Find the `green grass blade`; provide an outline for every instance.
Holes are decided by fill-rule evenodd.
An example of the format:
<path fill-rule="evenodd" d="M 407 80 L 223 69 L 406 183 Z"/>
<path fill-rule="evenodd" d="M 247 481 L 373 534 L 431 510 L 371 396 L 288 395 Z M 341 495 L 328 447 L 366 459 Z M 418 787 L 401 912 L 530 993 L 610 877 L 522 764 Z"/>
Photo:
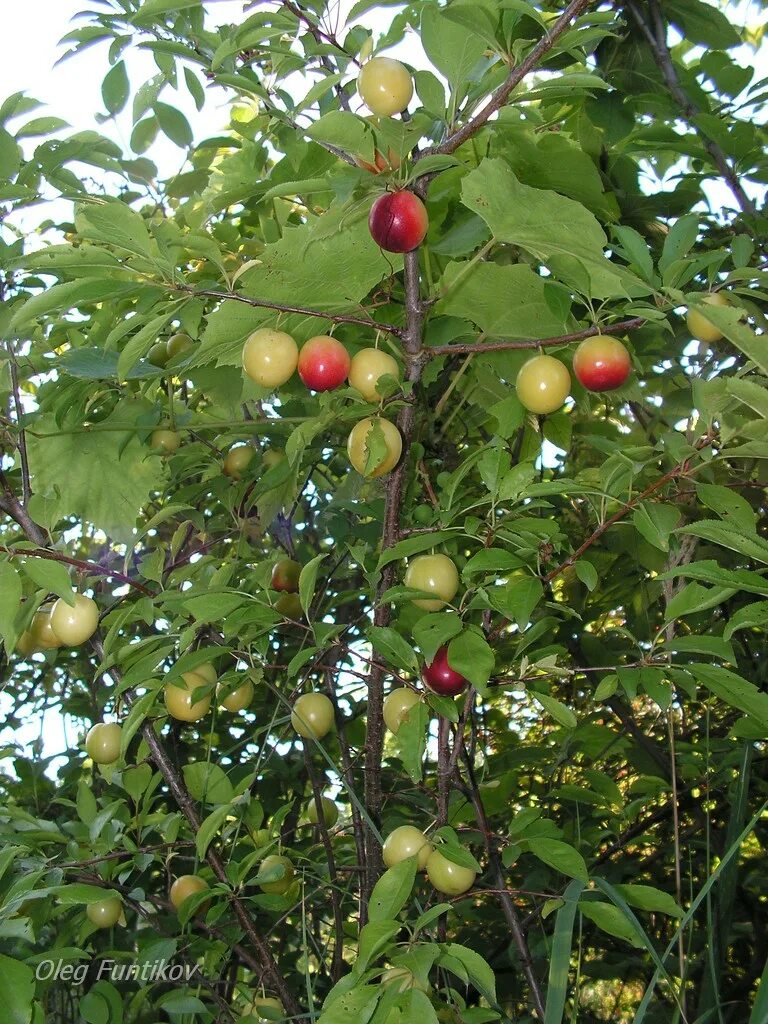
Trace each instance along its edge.
<path fill-rule="evenodd" d="M 565 905 L 557 912 L 550 964 L 544 1024 L 561 1024 L 565 1007 L 573 936 L 573 928 L 579 899 L 585 883 L 575 878 L 568 886 L 564 895 Z"/>

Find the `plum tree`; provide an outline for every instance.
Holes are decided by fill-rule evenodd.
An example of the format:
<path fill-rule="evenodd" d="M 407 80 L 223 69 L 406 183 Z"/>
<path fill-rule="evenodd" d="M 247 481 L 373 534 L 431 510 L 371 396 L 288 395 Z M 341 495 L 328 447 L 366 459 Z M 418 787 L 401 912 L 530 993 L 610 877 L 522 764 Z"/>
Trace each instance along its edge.
<path fill-rule="evenodd" d="M 45 13 L 87 86 L 76 105 L 33 79 L 45 56 L 14 22 L 14 45 L 31 75 L 0 98 L 0 643 L 5 755 L 0 773 L 0 976 L 7 1017 L 26 1022 L 221 1020 L 424 1022 L 607 1020 L 746 1022 L 764 1017 L 766 955 L 759 926 L 765 846 L 768 510 L 766 216 L 768 94 L 758 74 L 767 44 L 748 5 L 517 0 L 246 4 L 123 0 L 70 11 L 50 3 Z M 179 979 L 127 977 L 161 957 L 185 971 Z M 74 960 L 126 968 L 69 983 Z M 59 975 L 41 978 L 43 961 L 62 957 Z"/>

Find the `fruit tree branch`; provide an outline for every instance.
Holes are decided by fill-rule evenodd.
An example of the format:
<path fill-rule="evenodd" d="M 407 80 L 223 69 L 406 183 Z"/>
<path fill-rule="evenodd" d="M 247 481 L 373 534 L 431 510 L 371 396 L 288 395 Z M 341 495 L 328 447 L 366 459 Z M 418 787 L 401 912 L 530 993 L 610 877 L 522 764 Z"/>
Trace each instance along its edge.
<path fill-rule="evenodd" d="M 576 550 L 557 566 L 541 577 L 542 582 L 547 584 L 571 566 L 614 525 L 620 521 L 640 503 L 660 490 L 669 483 L 686 475 L 691 469 L 691 458 L 689 457 L 679 463 L 624 504 L 612 515 L 599 524 L 596 528 L 582 543 Z M 699 452 L 713 441 L 716 433 L 710 429 L 694 446 L 694 451 Z M 489 639 L 497 639 L 506 627 L 506 621 L 495 627 L 489 635 Z"/>
<path fill-rule="evenodd" d="M 324 811 L 322 790 L 312 763 L 312 755 L 306 743 L 304 749 L 305 766 L 312 790 L 312 798 L 317 812 L 317 828 L 325 851 L 329 874 L 331 902 L 334 920 L 334 950 L 330 973 L 331 979 L 334 984 L 340 980 L 344 967 L 343 955 L 344 943 L 344 921 L 337 883 L 337 870 L 335 856 Z"/>
<path fill-rule="evenodd" d="M 566 32 L 573 20 L 591 4 L 592 0 L 572 0 L 553 25 L 536 44 L 522 63 L 513 68 L 504 83 L 496 90 L 483 108 L 464 125 L 444 140 L 439 146 L 426 149 L 416 156 L 416 160 L 434 154 L 450 154 L 476 134 L 479 130 L 506 102 L 513 91 L 531 71 L 535 69 L 542 59 L 553 47 L 558 38 Z"/>
<path fill-rule="evenodd" d="M 542 577 L 543 582 L 548 583 L 576 562 L 609 528 L 622 519 L 641 502 L 663 488 L 667 484 L 687 474 L 691 466 L 691 459 L 689 456 L 665 474 L 649 485 L 626 503 L 615 513 L 602 522 L 588 538 L 567 558 L 559 565 Z M 701 438 L 693 447 L 696 452 L 700 451 L 711 443 L 715 435 L 711 430 Z"/>
<path fill-rule="evenodd" d="M 352 324 L 365 327 L 371 330 L 385 332 L 399 337 L 403 332 L 401 328 L 388 324 L 381 323 L 370 318 L 361 317 L 352 315 L 334 314 L 313 309 L 253 298 L 238 293 L 204 289 L 195 289 L 191 285 L 167 285 L 171 290 L 184 292 L 195 297 L 210 298 L 221 301 L 228 300 L 244 303 L 256 308 L 265 308 L 274 310 L 278 312 L 295 314 L 319 318 L 338 324 Z"/>
<path fill-rule="evenodd" d="M 653 23 L 653 28 L 645 19 L 635 3 L 630 1 L 626 6 L 649 45 L 653 58 L 663 77 L 669 92 L 680 108 L 680 114 L 699 137 L 703 146 L 733 195 L 742 213 L 753 216 L 756 212 L 755 205 L 742 187 L 737 173 L 720 146 L 708 136 L 696 120 L 701 112 L 684 90 L 678 77 L 667 41 L 667 29 L 656 0 L 650 0 L 648 5 Z"/>
<path fill-rule="evenodd" d="M 287 986 L 275 960 L 242 901 L 236 894 L 232 893 L 230 898 L 238 921 L 256 952 L 260 968 L 270 985 L 279 996 L 290 1015 L 300 1017 L 300 1008 Z M 157 735 L 152 721 L 145 719 L 141 730 L 151 754 L 179 808 L 187 819 L 194 833 L 198 833 L 201 824 L 194 802 L 185 785 L 179 771 L 163 747 Z M 9 489 L 0 470 L 0 482 L 10 497 L 0 507 L 14 518 L 33 542 L 43 547 L 47 542 L 44 531 L 34 522 Z M 226 886 L 231 887 L 225 866 L 213 847 L 209 846 L 205 857 L 216 878 Z M 91 639 L 90 644 L 100 661 L 104 661 L 104 651 L 102 643 L 97 636 Z M 116 679 L 120 678 L 113 667 L 109 673 Z M 126 691 L 121 697 L 129 701 L 131 695 Z"/>
<path fill-rule="evenodd" d="M 383 695 L 384 670 L 374 663 L 369 671 L 364 794 L 367 810 L 378 827 L 382 803 L 381 772 L 384 738 Z M 406 382 L 417 385 L 423 372 L 423 361 L 421 357 L 424 308 L 421 297 L 418 249 L 404 254 L 404 272 L 406 325 L 402 335 L 406 362 Z M 382 552 L 394 545 L 400 537 L 400 520 L 407 463 L 415 422 L 414 396 L 412 393 L 398 415 L 397 426 L 402 437 L 402 456 L 397 466 L 388 478 L 381 546 Z M 378 838 L 370 829 L 366 829 L 366 870 L 361 887 L 361 921 L 366 919 L 368 899 L 382 866 L 381 851 Z M 391 561 L 383 570 L 377 588 L 373 620 L 376 626 L 388 626 L 391 616 L 390 606 L 381 601 L 381 597 L 394 583 L 396 563 Z"/>
<path fill-rule="evenodd" d="M 510 895 L 506 889 L 502 863 L 492 833 L 475 775 L 471 758 L 461 738 L 462 756 L 466 769 L 470 797 L 474 807 L 478 824 L 483 835 L 485 846 L 503 913 L 513 938 L 531 994 L 537 1017 L 543 1022 L 545 1018 L 545 1008 L 541 988 L 535 973 L 532 959 L 521 921 Z"/>
<path fill-rule="evenodd" d="M 87 574 L 113 579 L 131 587 L 151 597 L 156 596 L 154 591 L 128 576 L 105 567 L 93 562 L 72 558 L 57 551 L 45 548 L 27 549 L 19 549 L 0 545 L 0 553 L 13 557 L 35 557 L 62 563 L 72 566 Z"/>
<path fill-rule="evenodd" d="M 585 339 L 602 333 L 606 331 L 612 334 L 621 334 L 637 329 L 646 323 L 645 318 L 635 317 L 607 326 L 594 326 L 567 334 L 541 339 L 523 339 L 488 342 L 449 344 L 429 347 L 424 349 L 425 356 L 432 358 L 438 356 L 458 354 L 467 354 L 511 350 L 527 350 L 558 346 Z"/>
<path fill-rule="evenodd" d="M 270 987 L 278 994 L 290 1016 L 300 1016 L 301 1012 L 280 971 L 263 937 L 257 929 L 245 905 L 235 893 L 230 893 L 230 900 L 239 923 L 256 952 L 261 970 Z M 164 778 L 179 808 L 186 818 L 195 834 L 199 832 L 201 824 L 195 805 L 176 767 L 160 742 L 152 721 L 146 720 L 142 727 L 142 734 L 149 748 L 151 756 Z M 206 852 L 205 857 L 215 877 L 227 887 L 231 887 L 224 863 L 211 845 Z M 98 655 L 101 646 L 98 641 L 94 645 Z"/>

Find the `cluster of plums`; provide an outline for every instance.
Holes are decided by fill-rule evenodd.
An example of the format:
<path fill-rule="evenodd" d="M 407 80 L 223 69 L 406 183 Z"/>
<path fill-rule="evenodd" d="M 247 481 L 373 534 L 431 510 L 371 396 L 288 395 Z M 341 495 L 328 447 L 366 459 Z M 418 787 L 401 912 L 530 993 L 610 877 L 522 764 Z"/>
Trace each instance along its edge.
<path fill-rule="evenodd" d="M 387 353 L 375 348 L 362 349 L 351 358 L 343 344 L 333 337 L 322 335 L 309 339 L 300 350 L 292 336 L 287 333 L 268 328 L 261 328 L 250 335 L 244 344 L 242 360 L 245 373 L 260 386 L 274 389 L 286 383 L 297 369 L 304 384 L 314 392 L 332 391 L 347 381 L 367 402 L 381 401 L 376 385 L 387 375 L 400 380 L 400 369 L 396 360 Z M 350 462 L 358 472 L 369 477 L 379 477 L 390 471 L 398 463 L 402 450 L 402 438 L 396 426 L 384 417 L 366 417 L 355 424 L 348 438 L 347 449 Z M 382 431 L 386 447 L 386 456 L 378 465 L 366 472 L 368 436 L 377 424 Z"/>
<path fill-rule="evenodd" d="M 434 847 L 425 834 L 414 826 L 404 825 L 393 830 L 384 842 L 382 853 L 385 865 L 390 868 L 411 857 L 417 857 L 417 869 L 425 871 L 430 882 L 437 891 L 449 896 L 460 896 L 472 888 L 476 878 L 476 871 L 472 868 L 455 863 Z"/>
<path fill-rule="evenodd" d="M 74 604 L 70 604 L 61 598 L 49 606 L 39 608 L 35 613 L 29 628 L 21 634 L 17 644 L 17 650 L 23 655 L 64 646 L 71 647 L 79 646 L 91 638 L 98 628 L 99 616 L 98 607 L 94 601 L 85 595 L 75 593 L 73 596 Z"/>

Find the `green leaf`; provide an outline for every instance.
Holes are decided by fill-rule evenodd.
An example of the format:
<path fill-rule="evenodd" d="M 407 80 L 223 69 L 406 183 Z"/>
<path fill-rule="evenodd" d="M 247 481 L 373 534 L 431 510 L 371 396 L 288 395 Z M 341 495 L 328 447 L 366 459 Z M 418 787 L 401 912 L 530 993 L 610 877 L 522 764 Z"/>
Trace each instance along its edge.
<path fill-rule="evenodd" d="M 122 59 L 112 67 L 105 77 L 102 83 L 102 97 L 107 111 L 114 116 L 124 108 L 130 93 L 130 85 L 125 64 Z"/>
<path fill-rule="evenodd" d="M 0 635 L 8 652 L 12 650 L 17 638 L 17 632 L 14 626 L 14 621 L 19 610 L 22 594 L 22 585 L 21 580 L 15 568 L 8 561 L 0 561 Z"/>
<path fill-rule="evenodd" d="M 420 618 L 413 626 L 413 635 L 427 662 L 431 663 L 437 650 L 461 632 L 463 627 L 462 621 L 458 614 L 452 611 L 446 612 L 428 613 Z"/>
<path fill-rule="evenodd" d="M 375 142 L 371 127 L 366 121 L 354 114 L 345 111 L 335 110 L 325 114 L 312 123 L 306 131 L 306 135 L 315 141 L 332 145 L 354 156 L 359 156 L 371 162 L 374 156 Z"/>
<path fill-rule="evenodd" d="M 578 724 L 577 718 L 571 709 L 558 700 L 550 696 L 533 691 L 530 692 L 532 696 L 545 710 L 559 724 L 568 729 L 575 729 Z"/>
<path fill-rule="evenodd" d="M 392 627 L 383 627 L 373 626 L 368 628 L 368 636 L 374 649 L 381 654 L 397 668 L 418 673 L 419 669 L 418 660 L 411 645 Z"/>
<path fill-rule="evenodd" d="M 468 78 L 485 51 L 486 43 L 481 36 L 475 34 L 464 25 L 460 25 L 446 16 L 444 12 L 435 6 L 430 5 L 423 8 L 421 22 L 421 42 L 430 61 L 444 76 L 450 85 L 455 97 L 462 95 Z"/>
<path fill-rule="evenodd" d="M 57 902 L 63 905 L 88 905 L 103 900 L 105 895 L 105 887 L 90 885 L 83 883 L 72 883 L 57 887 L 52 890 Z M 109 895 L 121 898 L 117 891 L 111 890 Z"/>
<path fill-rule="evenodd" d="M 730 619 L 724 631 L 724 638 L 729 641 L 735 632 L 744 628 L 764 627 L 768 620 L 768 601 L 763 601 L 750 604 L 738 610 Z"/>
<path fill-rule="evenodd" d="M 672 917 L 683 917 L 683 912 L 672 896 L 652 886 L 636 884 L 616 884 L 614 888 L 630 906 L 650 912 L 659 912 Z"/>
<path fill-rule="evenodd" d="M 27 438 L 30 466 L 35 482 L 36 497 L 48 499 L 46 525 L 53 528 L 62 517 L 73 516 L 102 530 L 114 540 L 130 540 L 137 515 L 151 493 L 159 489 L 164 472 L 160 459 L 149 457 L 133 428 L 138 417 L 144 414 L 144 406 L 138 402 L 135 417 L 130 416 L 131 402 L 122 402 L 103 425 L 125 426 L 126 430 L 62 433 L 52 417 L 41 417 L 36 423 L 36 434 Z"/>
<path fill-rule="evenodd" d="M 768 735 L 768 693 L 758 689 L 755 685 L 723 667 L 698 663 L 692 663 L 687 667 L 694 677 L 721 700 L 745 714 Z"/>
<path fill-rule="evenodd" d="M 187 148 L 192 145 L 193 137 L 192 130 L 187 119 L 181 111 L 158 100 L 154 105 L 153 110 L 162 131 L 174 143 L 181 148 Z"/>
<path fill-rule="evenodd" d="M 448 660 L 451 667 L 465 677 L 479 691 L 483 693 L 495 667 L 495 654 L 479 628 L 471 626 L 462 631 L 459 635 L 450 640 L 448 648 Z"/>
<path fill-rule="evenodd" d="M 726 523 L 714 520 L 704 520 L 681 527 L 675 532 L 702 538 L 768 565 L 768 541 L 758 535 L 747 533 L 739 529 L 732 523 Z"/>
<path fill-rule="evenodd" d="M 200 858 L 204 857 L 209 846 L 219 831 L 227 816 L 232 812 L 232 808 L 229 804 L 225 804 L 216 808 L 204 819 L 196 836 L 196 847 L 197 853 Z"/>
<path fill-rule="evenodd" d="M 457 960 L 463 965 L 472 984 L 479 993 L 493 1006 L 497 1004 L 495 975 L 488 963 L 480 954 L 466 946 L 456 943 L 451 942 L 443 944 L 442 948 L 445 953 Z"/>
<path fill-rule="evenodd" d="M 144 0 L 139 11 L 134 17 L 135 21 L 167 13 L 175 13 L 179 11 L 194 8 L 198 8 L 202 5 L 202 0 Z"/>
<path fill-rule="evenodd" d="M 4 1020 L 11 1024 L 29 1024 L 32 1018 L 33 1000 L 35 989 L 35 978 L 33 970 L 27 965 L 0 953 L 0 1004 L 3 1008 Z"/>
<path fill-rule="evenodd" d="M 107 243 L 137 255 L 148 256 L 151 250 L 150 239 L 144 219 L 121 200 L 106 200 L 98 203 L 81 204 L 76 208 L 75 221 L 78 234 L 83 238 Z"/>
<path fill-rule="evenodd" d="M 417 857 L 410 857 L 400 862 L 393 867 L 384 872 L 375 885 L 369 903 L 369 921 L 375 921 L 386 919 L 394 919 L 406 903 L 412 891 L 416 875 Z"/>
<path fill-rule="evenodd" d="M 394 740 L 397 753 L 411 781 L 420 781 L 422 777 L 424 756 L 429 722 L 429 710 L 424 702 L 420 702 L 411 709 L 399 728 Z"/>
<path fill-rule="evenodd" d="M 648 287 L 625 269 L 609 262 L 604 255 L 607 239 L 597 219 L 582 205 L 554 192 L 529 187 L 521 183 L 503 160 L 485 158 L 479 167 L 464 178 L 462 184 L 462 202 L 485 220 L 493 235 L 500 240 L 520 246 L 545 263 L 565 280 L 572 276 L 575 263 L 586 271 L 592 294 L 601 297 L 647 294 Z"/>
<path fill-rule="evenodd" d="M 442 530 L 407 538 L 382 551 L 377 564 L 377 571 L 394 561 L 431 549 L 456 536 L 456 531 L 448 530 Z"/>
<path fill-rule="evenodd" d="M 592 921 L 602 930 L 610 935 L 628 942 L 633 946 L 642 947 L 644 943 L 634 924 L 626 917 L 620 909 L 612 904 L 598 901 L 590 901 L 582 900 L 579 904 L 579 908 L 583 915 Z"/>
<path fill-rule="evenodd" d="M 211 804 L 221 804 L 230 803 L 234 796 L 234 789 L 224 770 L 216 763 L 202 761 L 190 762 L 182 767 L 185 782 L 194 800 Z"/>
<path fill-rule="evenodd" d="M 765 349 L 764 339 L 741 320 L 743 314 L 738 308 L 728 307 L 720 307 L 695 301 L 701 294 L 695 293 L 686 297 L 689 301 L 689 309 L 697 311 L 720 330 L 727 339 L 749 359 L 753 361 L 762 372 L 768 374 L 768 354 Z"/>
<path fill-rule="evenodd" d="M 644 502 L 637 506 L 633 512 L 633 522 L 639 533 L 652 545 L 663 551 L 669 551 L 669 538 L 680 519 L 680 511 L 675 506 L 654 502 Z"/>
<path fill-rule="evenodd" d="M 119 355 L 116 368 L 118 379 L 125 380 L 140 358 L 146 354 L 157 341 L 160 334 L 174 315 L 175 310 L 171 309 L 154 317 L 132 336 Z"/>
<path fill-rule="evenodd" d="M 555 870 L 570 877 L 579 879 L 585 883 L 588 881 L 588 873 L 585 861 L 579 852 L 570 845 L 562 841 L 548 838 L 532 838 L 519 841 L 529 852 Z"/>
<path fill-rule="evenodd" d="M 308 563 L 302 567 L 299 579 L 299 593 L 301 605 L 304 612 L 309 620 L 310 610 L 314 595 L 318 572 L 321 564 L 326 557 L 326 554 L 320 554 L 314 558 Z"/>
<path fill-rule="evenodd" d="M 573 942 L 573 930 L 578 903 L 584 884 L 580 879 L 570 882 L 564 893 L 564 903 L 558 911 L 552 943 L 544 1024 L 562 1024 L 567 992 Z"/>
<path fill-rule="evenodd" d="M 733 570 L 724 568 L 715 561 L 708 559 L 679 566 L 659 574 L 658 579 L 662 580 L 675 578 L 680 575 L 713 584 L 719 587 L 745 591 L 749 593 L 768 595 L 768 579 L 755 572 L 748 570 Z"/>
<path fill-rule="evenodd" d="M 64 599 L 67 604 L 74 605 L 75 601 L 69 571 L 63 563 L 41 558 L 31 557 L 25 559 L 21 564 L 23 572 L 42 590 L 55 594 Z"/>
<path fill-rule="evenodd" d="M 197 997 L 181 991 L 171 991 L 161 996 L 158 1001 L 158 1006 L 167 1014 L 173 1016 L 184 1016 L 192 1014 L 208 1016 L 208 1010 L 205 1004 Z"/>
<path fill-rule="evenodd" d="M 134 803 L 138 805 L 141 799 L 149 787 L 153 776 L 152 768 L 147 763 L 127 768 L 122 774 L 122 785 L 131 797 Z"/>
<path fill-rule="evenodd" d="M 399 921 L 380 918 L 365 925 L 360 932 L 357 959 L 355 963 L 355 973 L 359 976 L 367 968 L 370 963 L 379 958 L 390 945 L 393 938 L 402 927 Z"/>
<path fill-rule="evenodd" d="M 5 129 L 0 127 L 0 178 L 9 179 L 14 178 L 20 169 L 22 156 L 20 148 L 9 133 Z"/>
<path fill-rule="evenodd" d="M 517 338 L 542 338 L 565 333 L 567 310 L 555 308 L 548 298 L 554 286 L 535 273 L 526 264 L 503 265 L 487 262 L 468 262 L 454 261 L 449 264 L 440 283 L 439 292 L 443 296 L 436 307 L 436 312 L 461 318 L 472 322 L 490 337 Z"/>
<path fill-rule="evenodd" d="M 723 519 L 732 521 L 737 528 L 748 534 L 755 534 L 755 513 L 747 500 L 733 489 L 712 484 L 696 482 L 695 486 L 697 494 L 702 504 L 713 511 Z"/>
<path fill-rule="evenodd" d="M 543 586 L 539 579 L 532 577 L 521 578 L 515 577 L 503 587 L 493 587 L 488 590 L 488 597 L 492 606 L 507 618 L 515 622 L 521 631 L 525 630 L 529 623 L 534 610 L 543 597 Z"/>
<path fill-rule="evenodd" d="M 84 279 L 54 285 L 33 296 L 17 306 L 9 324 L 9 330 L 16 331 L 38 318 L 57 311 L 69 311 L 81 305 L 122 297 L 140 291 L 142 286 L 136 283 L 119 284 L 113 280 L 104 280 Z"/>

